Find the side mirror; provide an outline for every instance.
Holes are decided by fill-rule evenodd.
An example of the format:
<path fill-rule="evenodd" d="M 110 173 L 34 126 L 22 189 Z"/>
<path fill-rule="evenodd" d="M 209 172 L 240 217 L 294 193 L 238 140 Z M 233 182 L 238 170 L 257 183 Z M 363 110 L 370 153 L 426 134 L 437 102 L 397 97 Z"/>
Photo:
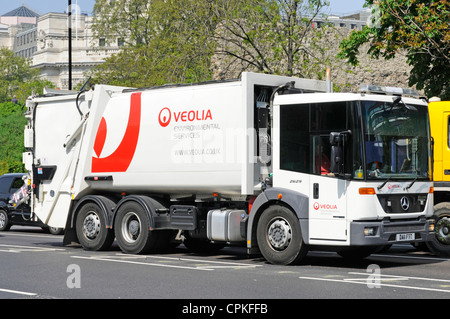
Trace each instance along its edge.
<path fill-rule="evenodd" d="M 330 132 L 331 155 L 330 162 L 331 160 L 330 171 L 335 174 L 340 174 L 344 173 L 343 167 L 344 161 L 343 155 L 344 141 L 346 135 L 350 135 L 352 131 L 346 131 L 342 132 Z"/>
<path fill-rule="evenodd" d="M 341 173 L 340 170 L 342 162 L 343 164 L 342 153 L 342 146 L 340 145 L 333 145 L 331 149 L 331 157 L 330 161 L 331 161 L 330 169 L 331 173 L 337 174 Z"/>

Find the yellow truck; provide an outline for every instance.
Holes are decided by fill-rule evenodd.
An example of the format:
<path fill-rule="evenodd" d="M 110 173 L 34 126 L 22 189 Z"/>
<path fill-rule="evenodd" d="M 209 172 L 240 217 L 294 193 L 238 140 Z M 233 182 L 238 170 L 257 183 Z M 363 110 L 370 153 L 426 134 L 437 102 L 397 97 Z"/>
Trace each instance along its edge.
<path fill-rule="evenodd" d="M 434 200 L 435 236 L 431 241 L 427 243 L 428 248 L 436 255 L 441 255 L 450 256 L 450 101 L 434 101 L 429 103 L 429 111 L 431 131 L 431 135 L 434 142 L 433 156 L 434 160 L 433 176 L 434 184 Z"/>

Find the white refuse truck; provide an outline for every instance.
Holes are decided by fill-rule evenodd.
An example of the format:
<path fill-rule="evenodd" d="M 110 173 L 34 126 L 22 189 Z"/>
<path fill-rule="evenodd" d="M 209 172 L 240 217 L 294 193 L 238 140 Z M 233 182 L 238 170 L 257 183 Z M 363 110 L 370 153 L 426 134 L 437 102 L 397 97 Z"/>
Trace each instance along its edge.
<path fill-rule="evenodd" d="M 244 72 L 239 80 L 137 89 L 100 85 L 91 90 L 74 94 L 53 92 L 30 98 L 27 103 L 24 162 L 29 173 L 31 211 L 48 226 L 65 228 L 64 244 L 77 243 L 90 250 L 106 250 L 115 238 L 123 253 L 139 254 L 160 251 L 181 238 L 190 250 L 209 251 L 231 244 L 246 244 L 249 254 L 261 253 L 272 264 L 290 264 L 302 260 L 308 250 L 323 249 L 336 251 L 343 256 L 367 256 L 377 247 L 394 243 L 427 241 L 433 229 L 433 188 L 431 180 L 431 147 L 427 103 L 421 100 L 396 94 L 348 93 L 327 93 L 328 82 Z"/>

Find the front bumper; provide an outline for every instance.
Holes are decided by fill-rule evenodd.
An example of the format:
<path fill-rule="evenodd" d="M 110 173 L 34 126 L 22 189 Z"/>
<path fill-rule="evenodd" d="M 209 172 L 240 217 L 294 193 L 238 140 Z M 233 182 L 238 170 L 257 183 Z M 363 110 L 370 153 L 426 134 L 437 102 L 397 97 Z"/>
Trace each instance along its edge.
<path fill-rule="evenodd" d="M 434 223 L 434 219 L 426 219 L 424 217 L 414 220 L 391 220 L 387 219 L 380 221 L 353 221 L 350 225 L 350 246 L 366 246 L 385 245 L 399 243 L 428 242 L 434 235 L 433 227 Z M 401 241 L 398 238 L 398 234 L 404 234 Z M 411 236 L 407 234 L 413 234 L 414 239 L 410 239 Z"/>

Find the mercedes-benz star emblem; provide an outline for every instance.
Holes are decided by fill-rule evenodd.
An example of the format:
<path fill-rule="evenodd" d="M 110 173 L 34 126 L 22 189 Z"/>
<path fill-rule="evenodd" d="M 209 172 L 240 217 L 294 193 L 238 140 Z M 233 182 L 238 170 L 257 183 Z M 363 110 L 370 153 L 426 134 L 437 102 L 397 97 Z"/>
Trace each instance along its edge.
<path fill-rule="evenodd" d="M 407 211 L 408 210 L 410 206 L 409 199 L 405 196 L 403 197 L 402 197 L 400 201 L 401 207 L 404 211 Z"/>

